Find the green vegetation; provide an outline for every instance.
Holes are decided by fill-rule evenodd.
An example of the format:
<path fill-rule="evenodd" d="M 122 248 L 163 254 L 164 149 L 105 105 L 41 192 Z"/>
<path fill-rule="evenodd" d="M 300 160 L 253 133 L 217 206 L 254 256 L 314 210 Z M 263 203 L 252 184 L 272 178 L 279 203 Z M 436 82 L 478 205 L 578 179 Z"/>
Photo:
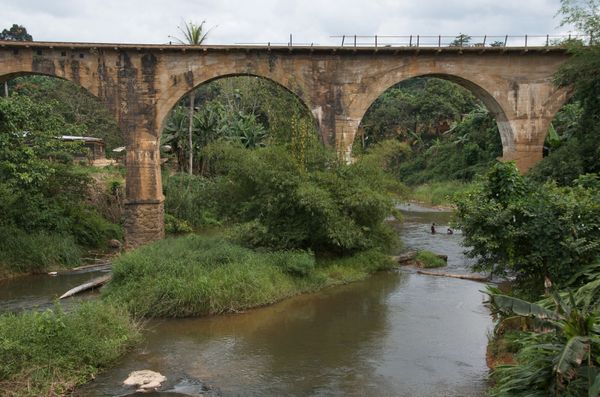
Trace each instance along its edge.
<path fill-rule="evenodd" d="M 309 251 L 294 250 L 280 251 L 255 251 L 232 243 L 220 237 L 208 237 L 196 235 L 190 235 L 185 237 L 171 238 L 144 247 L 119 257 L 113 268 L 113 278 L 105 294 L 107 300 L 126 307 L 136 316 L 157 317 L 182 317 L 235 312 L 258 306 L 269 304 L 299 293 L 317 290 L 326 286 L 360 280 L 376 270 L 391 268 L 394 264 L 388 256 L 377 250 L 371 250 L 340 260 L 316 261 L 314 254 Z"/>
<path fill-rule="evenodd" d="M 204 153 L 208 177 L 182 176 L 168 177 L 166 185 L 166 209 L 167 213 L 196 227 L 221 223 L 232 226 L 232 238 L 246 246 L 276 249 L 309 249 L 318 253 L 324 252 L 342 255 L 377 247 L 391 248 L 396 242 L 395 232 L 383 221 L 395 212 L 391 191 L 398 184 L 368 157 L 349 166 L 338 160 L 334 152 L 322 148 L 318 143 L 305 151 L 305 163 L 299 163 L 286 147 L 276 145 L 250 150 L 238 145 L 225 142 L 209 146 Z M 170 199 L 172 190 L 180 193 Z"/>
<path fill-rule="evenodd" d="M 441 258 L 435 253 L 428 251 L 424 250 L 418 252 L 415 258 L 419 266 L 427 269 L 432 268 L 438 268 L 446 266 L 446 261 Z"/>
<path fill-rule="evenodd" d="M 511 342 L 503 347 L 515 353 L 516 363 L 497 366 L 493 373 L 495 384 L 490 393 L 491 396 L 504 397 L 546 396 L 550 395 L 563 396 L 597 396 L 600 392 L 600 317 L 599 308 L 600 279 L 599 275 L 600 263 L 587 267 L 585 283 L 573 292 L 560 294 L 552 290 L 545 299 L 537 303 L 531 303 L 511 296 L 503 295 L 497 290 L 492 289 L 488 292 L 490 297 L 489 304 L 493 312 L 498 318 L 495 335 L 507 334 L 503 338 Z"/>
<path fill-rule="evenodd" d="M 15 94 L 7 98 L 0 98 L 0 212 L 2 216 L 0 220 L 0 263 L 1 273 L 45 271 L 51 266 L 77 264 L 82 248 L 101 248 L 109 238 L 121 238 L 121 227 L 107 220 L 86 200 L 92 181 L 86 171 L 72 165 L 72 156 L 80 147 L 76 144 L 63 142 L 55 137 L 64 134 L 76 134 L 81 128 L 68 122 L 58 113 L 50 102 L 36 102 L 28 97 Z"/>
<path fill-rule="evenodd" d="M 542 291 L 545 276 L 562 287 L 581 268 L 593 262 L 600 254 L 600 181 L 596 175 L 581 176 L 573 187 L 559 187 L 552 183 L 540 185 L 521 176 L 513 163 L 497 163 L 484 179 L 457 202 L 457 223 L 465 237 L 465 245 L 469 247 L 468 255 L 477 259 L 476 269 L 489 271 L 494 274 L 507 274 L 515 277 L 515 286 L 521 291 L 536 295 Z"/>
<path fill-rule="evenodd" d="M 205 174 L 207 165 L 203 150 L 206 146 L 215 141 L 227 141 L 239 144 L 247 148 L 256 148 L 274 144 L 286 144 L 301 162 L 305 149 L 317 138 L 315 123 L 310 114 L 298 98 L 273 82 L 259 77 L 239 76 L 216 80 L 200 87 L 193 91 L 174 108 L 169 117 L 162 138 L 162 143 L 171 147 L 163 156 L 171 158 L 179 171 L 187 170 L 191 157 L 194 173 Z M 190 114 L 194 117 L 190 125 Z"/>
<path fill-rule="evenodd" d="M 566 44 L 572 56 L 556 77 L 557 84 L 575 88 L 574 98 L 556 116 L 546 141 L 549 154 L 525 177 L 521 177 L 512 164 L 498 164 L 472 190 L 459 199 L 457 217 L 471 255 L 478 258 L 477 268 L 515 277 L 511 296 L 494 289 L 489 290 L 491 309 L 498 321 L 490 344 L 497 355 L 514 354 L 512 362 L 497 366 L 492 372 L 493 386 L 489 394 L 496 397 L 599 396 L 600 391 L 600 162 L 599 128 L 600 124 L 600 48 L 599 44 L 600 20 L 598 1 L 580 2 L 573 0 L 562 0 L 560 13 L 564 16 L 564 21 L 591 35 L 590 47 L 574 39 Z"/>
<path fill-rule="evenodd" d="M 502 152 L 500 137 L 495 120 L 484 106 L 467 90 L 454 83 L 436 78 L 415 78 L 398 84 L 388 90 L 372 105 L 362 121 L 360 139 L 354 146 L 355 154 L 372 150 L 373 144 L 392 139 L 403 142 L 404 146 L 399 152 L 399 159 L 389 170 L 403 182 L 417 190 L 420 184 L 448 183 L 448 187 L 455 183 L 462 184 L 472 181 L 476 175 L 484 173 Z M 424 196 L 428 189 L 421 189 L 418 200 L 429 203 L 433 200 L 439 203 L 444 202 L 439 198 Z"/>
<path fill-rule="evenodd" d="M 431 182 L 416 186 L 410 191 L 409 195 L 410 199 L 425 204 L 435 206 L 451 206 L 455 204 L 456 196 L 462 194 L 471 188 L 471 184 L 459 181 L 446 181 L 444 182 Z"/>
<path fill-rule="evenodd" d="M 19 314 L 0 314 L 0 394 L 7 397 L 30 396 L 61 396 L 69 393 L 76 386 L 91 380 L 102 369 L 114 361 L 139 339 L 138 325 L 132 321 L 125 311 L 106 304 L 95 302 L 82 304 L 70 312 L 64 312 L 59 306 L 44 312 L 27 312 Z"/>

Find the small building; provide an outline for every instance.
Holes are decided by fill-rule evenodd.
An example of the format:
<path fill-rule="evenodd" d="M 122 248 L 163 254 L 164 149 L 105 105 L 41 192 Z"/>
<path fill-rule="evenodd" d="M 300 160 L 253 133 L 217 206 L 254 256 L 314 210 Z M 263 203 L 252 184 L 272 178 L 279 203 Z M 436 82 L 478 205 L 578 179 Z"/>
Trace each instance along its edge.
<path fill-rule="evenodd" d="M 74 156 L 76 161 L 87 161 L 92 165 L 102 167 L 113 163 L 114 161 L 106 158 L 105 149 L 105 144 L 102 138 L 78 136 L 62 135 L 61 140 L 68 142 L 82 142 L 86 150 Z"/>

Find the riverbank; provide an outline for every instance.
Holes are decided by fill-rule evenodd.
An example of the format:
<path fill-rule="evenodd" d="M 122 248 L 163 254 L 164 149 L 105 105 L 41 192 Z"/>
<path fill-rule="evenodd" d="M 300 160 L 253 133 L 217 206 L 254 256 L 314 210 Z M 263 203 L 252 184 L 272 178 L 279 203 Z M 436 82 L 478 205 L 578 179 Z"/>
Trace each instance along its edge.
<path fill-rule="evenodd" d="M 87 302 L 66 313 L 58 305 L 43 312 L 31 311 L 18 314 L 0 314 L 0 395 L 7 397 L 36 396 L 62 396 L 68 394 L 77 386 L 90 381 L 101 371 L 121 356 L 140 339 L 140 327 L 125 310 L 100 302 Z"/>

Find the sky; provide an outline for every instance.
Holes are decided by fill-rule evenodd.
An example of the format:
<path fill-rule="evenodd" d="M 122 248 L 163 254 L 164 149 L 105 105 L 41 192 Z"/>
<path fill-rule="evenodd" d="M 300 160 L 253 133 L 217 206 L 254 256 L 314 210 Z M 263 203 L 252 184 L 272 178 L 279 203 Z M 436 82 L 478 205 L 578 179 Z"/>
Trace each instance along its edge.
<path fill-rule="evenodd" d="M 40 41 L 61 41 L 117 43 L 167 43 L 179 34 L 178 29 L 185 21 L 206 22 L 205 27 L 211 28 L 206 44 L 267 43 L 286 43 L 292 33 L 294 43 L 336 44 L 340 41 L 329 37 L 339 35 L 455 35 L 462 32 L 472 35 L 530 35 L 563 34 L 570 30 L 559 26 L 560 18 L 555 16 L 561 0 L 295 0 L 34 0 L 1 0 L 0 29 L 7 28 L 16 23 L 25 26 L 34 39 Z"/>

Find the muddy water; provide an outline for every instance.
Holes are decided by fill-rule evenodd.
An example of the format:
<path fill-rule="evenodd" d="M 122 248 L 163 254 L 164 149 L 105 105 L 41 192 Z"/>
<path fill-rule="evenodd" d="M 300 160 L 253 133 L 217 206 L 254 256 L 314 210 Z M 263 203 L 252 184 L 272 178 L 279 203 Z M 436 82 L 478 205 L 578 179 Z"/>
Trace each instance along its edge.
<path fill-rule="evenodd" d="M 70 289 L 105 274 L 108 269 L 102 271 L 94 270 L 89 270 L 75 271 L 61 274 L 57 276 L 41 275 L 26 276 L 5 280 L 0 280 L 0 312 L 16 312 L 28 309 L 35 309 L 42 310 L 53 306 L 54 300 Z M 62 305 L 67 307 L 75 303 L 80 301 L 97 297 L 97 292 L 91 292 L 72 299 L 69 299 L 61 302 Z"/>
<path fill-rule="evenodd" d="M 167 376 L 166 392 L 146 394 L 146 396 L 216 395 L 229 396 L 399 396 L 413 397 L 446 396 L 478 397 L 484 395 L 487 370 L 485 363 L 486 334 L 491 325 L 489 315 L 482 304 L 481 284 L 470 281 L 420 275 L 409 269 L 396 272 L 379 273 L 365 281 L 287 300 L 278 304 L 235 315 L 195 319 L 150 321 L 143 345 L 116 363 L 115 367 L 99 375 L 96 380 L 77 391 L 78 396 L 123 396 L 132 392 L 120 386 L 130 371 L 150 368 Z M 462 253 L 460 232 L 450 235 L 444 234 L 451 214 L 410 205 L 401 207 L 405 220 L 399 230 L 407 248 L 427 249 L 450 256 L 447 272 L 468 272 L 467 262 Z M 15 311 L 26 308 L 51 306 L 53 299 L 72 287 L 98 276 L 102 272 L 89 272 L 55 277 L 37 276 L 0 282 L 0 311 Z M 430 235 L 431 222 L 437 223 L 438 234 Z M 94 298 L 89 294 L 77 299 Z"/>
<path fill-rule="evenodd" d="M 165 389 L 197 393 L 209 386 L 209 395 L 238 396 L 464 396 L 483 396 L 486 384 L 485 349 L 490 322 L 489 315 L 482 304 L 481 284 L 470 281 L 419 275 L 409 270 L 379 274 L 365 281 L 287 300 L 278 304 L 241 314 L 208 318 L 159 321 L 149 322 L 145 344 L 77 393 L 82 396 L 116 396 L 128 393 L 120 384 L 131 370 L 152 369 L 168 377 Z M 403 208 L 405 217 L 401 233 L 406 245 L 411 248 L 426 248 L 449 256 L 449 269 L 454 272 L 468 272 L 460 243 L 460 232 L 450 236 L 443 233 L 450 215 L 413 206 Z M 439 233 L 433 236 L 428 232 L 431 222 L 438 224 Z M 154 396 L 175 394 L 157 392 Z"/>

